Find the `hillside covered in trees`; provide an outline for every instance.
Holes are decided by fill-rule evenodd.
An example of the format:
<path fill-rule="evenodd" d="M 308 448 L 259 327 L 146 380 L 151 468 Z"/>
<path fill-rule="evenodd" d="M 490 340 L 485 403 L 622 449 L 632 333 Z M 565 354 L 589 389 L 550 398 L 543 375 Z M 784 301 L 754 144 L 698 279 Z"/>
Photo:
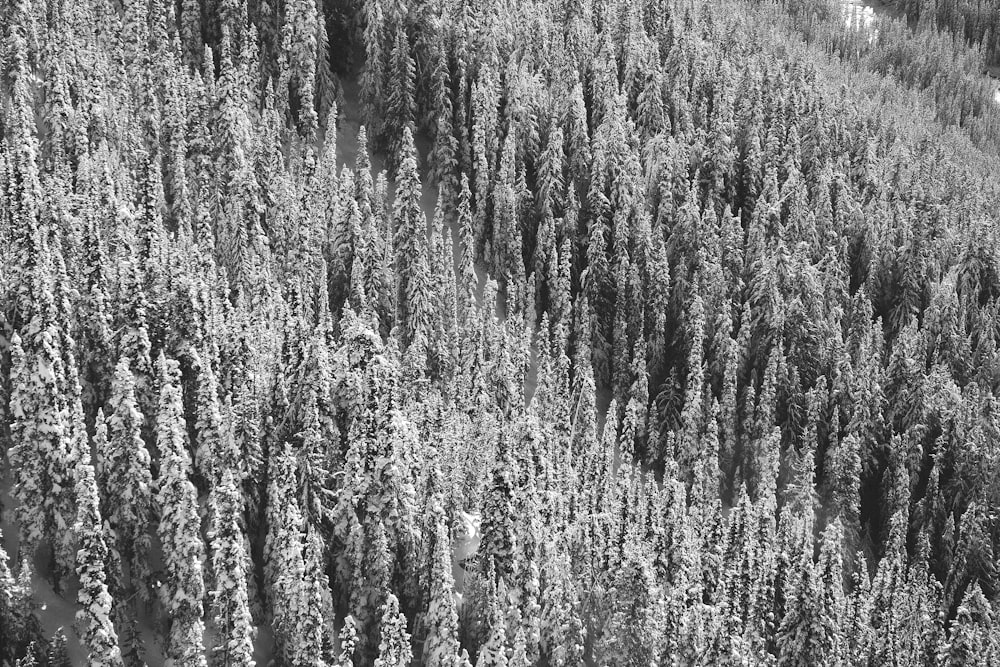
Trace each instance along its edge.
<path fill-rule="evenodd" d="M 0 0 L 0 666 L 98 667 L 519 667 L 711 665 L 1000 665 L 1000 261 L 1000 112 L 984 70 L 998 62 L 1000 10 L 994 1 L 895 2 L 903 17 L 858 30 L 836 0 Z"/>

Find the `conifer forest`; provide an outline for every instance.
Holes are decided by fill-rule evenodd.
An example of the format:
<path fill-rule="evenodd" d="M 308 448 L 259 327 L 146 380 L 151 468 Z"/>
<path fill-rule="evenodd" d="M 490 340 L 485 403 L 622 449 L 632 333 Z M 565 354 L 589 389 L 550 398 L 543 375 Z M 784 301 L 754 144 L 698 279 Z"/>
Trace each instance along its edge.
<path fill-rule="evenodd" d="M 0 667 L 337 667 L 1000 666 L 1000 91 L 1000 0 L 0 0 Z"/>

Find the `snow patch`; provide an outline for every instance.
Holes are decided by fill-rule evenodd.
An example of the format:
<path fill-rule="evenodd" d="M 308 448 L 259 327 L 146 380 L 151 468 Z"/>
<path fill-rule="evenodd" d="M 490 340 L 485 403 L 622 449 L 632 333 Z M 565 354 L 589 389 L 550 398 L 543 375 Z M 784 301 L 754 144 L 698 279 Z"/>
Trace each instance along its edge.
<path fill-rule="evenodd" d="M 452 571 L 458 603 L 460 602 L 466 573 L 465 562 L 476 554 L 481 540 L 481 514 L 465 512 L 460 510 L 457 514 L 458 525 L 456 529 L 456 537 L 453 548 Z"/>
<path fill-rule="evenodd" d="M 877 14 L 872 6 L 866 4 L 860 0 L 845 0 L 843 6 L 845 25 L 847 29 L 866 33 L 870 44 L 874 42 L 878 35 L 878 30 L 874 27 Z"/>

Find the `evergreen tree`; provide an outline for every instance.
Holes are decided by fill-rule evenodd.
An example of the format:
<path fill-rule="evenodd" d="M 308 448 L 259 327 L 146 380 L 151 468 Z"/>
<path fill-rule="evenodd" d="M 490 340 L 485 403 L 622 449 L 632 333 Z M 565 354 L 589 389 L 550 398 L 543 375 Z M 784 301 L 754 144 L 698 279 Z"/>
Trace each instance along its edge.
<path fill-rule="evenodd" d="M 48 667 L 71 667 L 72 664 L 70 660 L 67 645 L 68 640 L 61 627 L 59 628 L 50 641 L 48 651 L 46 657 Z"/>
<path fill-rule="evenodd" d="M 514 461 L 506 436 L 502 435 L 492 474 L 491 484 L 484 497 L 484 504 L 482 510 L 482 541 L 480 547 L 483 557 L 488 558 L 494 563 L 498 574 L 509 577 L 512 571 L 516 548 L 514 529 L 514 496 L 516 491 L 511 472 L 514 468 Z"/>
<path fill-rule="evenodd" d="M 325 573 L 325 565 L 323 557 L 323 544 L 318 534 L 314 531 L 307 536 L 303 557 L 304 561 L 304 569 L 294 623 L 296 630 L 295 664 L 313 667 L 322 667 L 328 664 L 325 656 L 329 643 L 325 628 L 332 623 L 332 611 L 329 598 L 329 582 Z"/>
<path fill-rule="evenodd" d="M 803 665 L 823 664 L 830 659 L 833 649 L 832 645 L 837 629 L 823 613 L 823 593 L 817 578 L 812 558 L 812 545 L 807 543 L 798 561 L 787 597 L 784 614 L 777 635 L 779 650 L 778 661 L 780 665 Z"/>
<path fill-rule="evenodd" d="M 80 537 L 80 549 L 77 556 L 77 573 L 80 578 L 80 588 L 78 600 L 83 609 L 78 614 L 78 620 L 82 628 L 81 641 L 87 649 L 89 664 L 101 667 L 121 667 L 123 663 L 117 635 L 111 619 L 113 601 L 106 583 L 105 562 L 108 550 L 103 537 L 103 525 L 98 504 L 98 494 L 93 467 L 87 462 L 81 461 L 77 466 L 77 483 L 78 515 L 76 530 Z"/>
<path fill-rule="evenodd" d="M 148 554 L 150 543 L 148 530 L 152 515 L 152 479 L 150 469 L 151 459 L 141 435 L 143 417 L 136 405 L 135 384 L 128 358 L 123 357 L 117 364 L 109 404 L 111 415 L 108 421 L 109 438 L 105 447 L 97 450 L 106 520 L 117 538 L 111 548 L 119 553 L 115 561 L 128 565 L 130 586 L 126 590 L 145 591 L 149 575 Z M 123 581 L 114 583 L 116 588 L 125 585 Z M 98 419 L 104 418 L 99 410 Z"/>
<path fill-rule="evenodd" d="M 656 660 L 654 652 L 660 644 L 660 634 L 663 628 L 663 615 L 662 601 L 649 564 L 649 558 L 634 544 L 626 544 L 624 557 L 620 564 L 610 594 L 612 599 L 610 620 L 600 641 L 598 649 L 602 663 L 629 665 L 645 665 Z"/>
<path fill-rule="evenodd" d="M 990 665 L 997 659 L 999 649 L 994 629 L 993 612 L 979 584 L 975 582 L 969 586 L 957 611 L 949 633 L 948 642 L 942 652 L 943 664 L 950 666 L 955 665 Z"/>
<path fill-rule="evenodd" d="M 375 667 L 406 667 L 412 662 L 412 651 L 410 645 L 410 636 L 406 629 L 407 622 L 405 616 L 399 611 L 399 603 L 395 595 L 389 593 L 381 610 L 382 615 L 380 625 L 380 638 L 377 657 L 374 663 Z"/>
<path fill-rule="evenodd" d="M 357 625 L 352 615 L 348 615 L 345 619 L 339 635 L 341 651 L 336 660 L 332 663 L 334 667 L 354 667 L 354 655 L 358 642 Z"/>
<path fill-rule="evenodd" d="M 385 105 L 385 127 L 390 128 L 391 135 L 387 139 L 388 152 L 390 156 L 398 156 L 395 165 L 398 171 L 407 169 L 405 162 L 408 156 L 410 137 L 415 130 L 416 110 L 416 65 L 411 53 L 410 43 L 402 22 L 397 22 L 392 39 L 392 47 L 389 57 L 389 68 L 386 73 L 387 79 L 383 88 L 386 92 Z"/>
<path fill-rule="evenodd" d="M 295 465 L 293 456 L 287 443 L 272 448 L 269 470 L 270 474 L 267 516 L 268 530 L 265 546 L 265 578 L 269 586 L 269 598 L 277 643 L 286 659 L 291 663 L 296 659 L 299 640 L 296 614 L 302 595 L 305 565 L 303 560 L 302 535 L 303 522 L 295 492 Z"/>
<path fill-rule="evenodd" d="M 284 24 L 282 28 L 282 43 L 290 74 L 290 82 L 297 97 L 300 129 L 305 137 L 312 137 L 318 128 L 318 119 L 314 93 L 316 86 L 318 57 L 325 57 L 326 53 L 318 53 L 317 34 L 318 12 L 315 0 L 292 0 L 286 4 L 284 14 Z"/>
<path fill-rule="evenodd" d="M 450 534 L 442 516 L 435 527 L 434 544 L 431 556 L 431 581 L 430 602 L 425 623 L 428 629 L 428 634 L 423 646 L 423 663 L 429 667 L 451 667 L 457 664 L 459 644 L 458 639 L 458 617 L 454 599 L 455 593 L 452 572 L 452 552 Z"/>
<path fill-rule="evenodd" d="M 213 527 L 208 536 L 210 544 L 214 587 L 210 594 L 215 626 L 220 636 L 220 640 L 213 650 L 214 660 L 226 665 L 249 667 L 255 665 L 253 645 L 254 633 L 250 613 L 247 588 L 247 577 L 251 564 L 245 545 L 246 541 L 242 526 L 242 500 L 231 470 L 222 471 L 220 481 L 212 489 L 210 499 Z"/>
<path fill-rule="evenodd" d="M 11 340 L 11 386 L 10 401 L 12 446 L 8 453 L 12 468 L 15 472 L 13 494 L 19 501 L 16 513 L 19 524 L 20 548 L 25 557 L 33 554 L 44 539 L 48 539 L 53 547 L 57 575 L 68 573 L 75 555 L 74 519 L 68 514 L 75 511 L 74 469 L 77 443 L 73 436 L 78 425 L 71 422 L 65 391 L 66 371 L 54 322 L 55 306 L 45 273 L 45 267 L 40 267 L 35 279 L 38 310 L 25 331 L 27 338 L 23 349 L 16 333 Z"/>
<path fill-rule="evenodd" d="M 416 163 L 416 151 L 410 129 L 405 127 L 399 155 L 399 175 L 397 180 L 393 219 L 397 283 L 397 321 L 404 333 L 404 343 L 408 344 L 419 335 L 427 339 L 431 306 L 426 218 L 420 207 L 421 186 Z"/>
<path fill-rule="evenodd" d="M 157 447 L 160 454 L 160 474 L 158 480 L 157 501 L 160 511 L 158 532 L 164 552 L 165 588 L 165 607 L 171 624 L 165 653 L 174 664 L 195 667 L 206 667 L 203 643 L 202 603 L 205 593 L 202 566 L 206 549 L 201 538 L 196 489 L 190 479 L 192 468 L 187 442 L 187 434 L 181 397 L 179 364 L 174 360 L 168 360 L 161 354 L 157 362 L 160 374 L 160 397 L 157 415 Z"/>

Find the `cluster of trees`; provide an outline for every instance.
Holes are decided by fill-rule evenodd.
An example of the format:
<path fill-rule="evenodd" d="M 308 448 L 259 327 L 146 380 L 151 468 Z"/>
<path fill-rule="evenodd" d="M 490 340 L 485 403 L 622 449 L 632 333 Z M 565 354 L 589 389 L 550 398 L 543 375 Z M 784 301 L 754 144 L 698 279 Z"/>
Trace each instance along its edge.
<path fill-rule="evenodd" d="M 916 91 L 934 109 L 934 116 L 941 124 L 958 126 L 967 130 L 974 142 L 988 150 L 995 151 L 1000 147 L 1000 123 L 996 111 L 997 80 L 988 75 L 989 55 L 979 46 L 970 44 L 936 24 L 923 22 L 909 23 L 903 18 L 895 18 L 880 11 L 870 21 L 857 19 L 858 5 L 846 5 L 839 0 L 808 2 L 801 0 L 782 0 L 769 8 L 778 22 L 785 13 L 794 16 L 794 27 L 811 43 L 838 57 L 848 66 L 869 70 L 899 81 L 904 87 Z"/>
<path fill-rule="evenodd" d="M 145 658 L 137 622 L 150 618 L 172 665 L 252 665 L 261 628 L 274 636 L 274 664 L 291 666 L 769 664 L 994 664 L 1000 661 L 996 548 L 1000 547 L 1000 239 L 991 218 L 1000 205 L 997 157 L 968 123 L 950 122 L 897 71 L 831 57 L 832 19 L 794 7 L 743 1 L 539 0 L 531 3 L 367 0 L 331 12 L 313 0 L 6 2 L 0 88 L 0 402 L 5 476 L 12 484 L 15 553 L 0 552 L 0 665 L 67 664 L 67 639 L 44 637 L 31 589 L 32 566 L 81 606 L 75 633 L 93 665 L 143 665 Z M 364 123 L 349 165 L 338 159 L 337 134 L 346 92 L 334 72 L 329 35 L 347 33 L 364 51 L 359 94 Z M 481 516 L 481 538 L 471 557 L 457 563 L 460 516 Z M 431 216 L 420 207 L 428 183 L 439 193 Z M 369 146 L 389 167 L 375 173 Z"/>
<path fill-rule="evenodd" d="M 886 4 L 894 7 L 903 12 L 909 22 L 918 24 L 938 27 L 952 32 L 972 45 L 983 49 L 989 63 L 994 65 L 1000 63 L 1000 4 L 994 0 L 978 0 L 974 2 L 955 0 L 887 0 Z"/>

